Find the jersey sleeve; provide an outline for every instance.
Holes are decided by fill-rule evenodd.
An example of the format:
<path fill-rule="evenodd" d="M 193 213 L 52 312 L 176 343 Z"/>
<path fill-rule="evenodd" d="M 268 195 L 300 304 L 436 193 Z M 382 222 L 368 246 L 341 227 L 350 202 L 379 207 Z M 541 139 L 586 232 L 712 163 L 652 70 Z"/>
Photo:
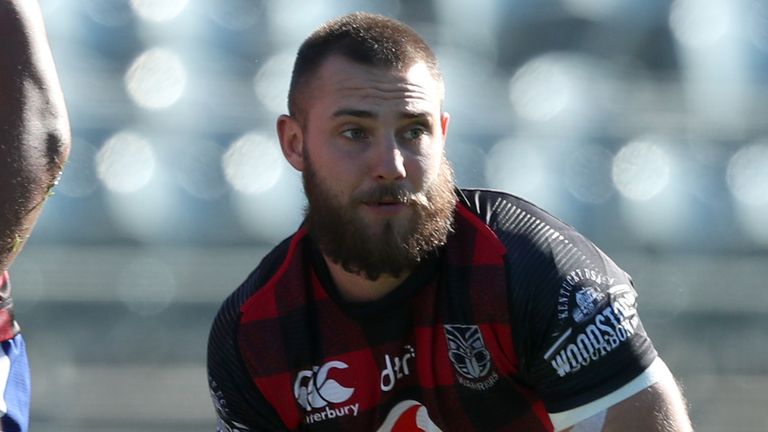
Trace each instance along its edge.
<path fill-rule="evenodd" d="M 24 432 L 28 430 L 30 398 L 31 397 L 30 376 L 28 361 L 24 339 L 20 333 L 13 338 L 0 342 L 0 431 L 19 431 Z"/>
<path fill-rule="evenodd" d="M 8 272 L 1 272 L 0 277 L 0 431 L 28 431 L 29 410 L 31 393 L 29 367 L 25 342 L 19 331 L 19 327 L 14 318 L 10 281 Z"/>
<path fill-rule="evenodd" d="M 237 336 L 241 316 L 240 307 L 260 285 L 261 275 L 268 273 L 273 251 L 248 278 L 222 305 L 213 323 L 209 337 L 207 366 L 209 389 L 217 417 L 217 432 L 286 431 L 285 427 L 274 409 L 264 398 L 253 382 L 242 358 Z"/>
<path fill-rule="evenodd" d="M 285 430 L 274 411 L 265 400 L 252 382 L 240 355 L 237 345 L 236 326 L 237 320 L 228 314 L 237 311 L 225 310 L 229 304 L 225 304 L 214 323 L 209 337 L 208 350 L 208 377 L 209 389 L 217 417 L 217 432 L 281 431 Z"/>
<path fill-rule="evenodd" d="M 656 360 L 657 354 L 638 317 L 637 295 L 631 278 L 597 247 L 571 227 L 524 200 L 506 194 L 475 191 L 468 194 L 468 201 L 476 209 L 506 246 L 511 325 L 520 364 L 519 378 L 542 399 L 550 413 L 564 412 L 583 406 L 613 393 L 639 377 Z"/>
<path fill-rule="evenodd" d="M 640 375 L 656 359 L 656 352 L 639 319 L 637 297 L 631 278 L 594 246 L 578 236 L 571 233 L 571 242 L 579 257 L 561 268 L 559 285 L 551 288 L 559 294 L 555 303 L 549 298 L 539 298 L 545 303 L 535 304 L 532 309 L 540 311 L 541 315 L 535 318 L 543 328 L 527 354 L 531 360 L 527 371 L 528 377 L 545 403 L 550 413 L 565 411 L 591 402 L 617 390 Z"/>

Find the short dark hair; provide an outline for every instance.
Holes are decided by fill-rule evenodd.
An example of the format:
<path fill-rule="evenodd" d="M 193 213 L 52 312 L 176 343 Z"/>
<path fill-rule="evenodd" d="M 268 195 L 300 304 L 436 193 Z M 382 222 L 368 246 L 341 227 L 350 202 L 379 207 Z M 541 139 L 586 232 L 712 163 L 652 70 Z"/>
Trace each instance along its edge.
<path fill-rule="evenodd" d="M 427 66 L 431 74 L 441 87 L 442 94 L 443 79 L 435 56 L 428 44 L 409 26 L 396 20 L 376 14 L 358 12 L 339 17 L 326 23 L 313 32 L 301 45 L 296 55 L 288 96 L 288 104 L 289 114 L 294 117 L 303 115 L 301 96 L 306 89 L 307 84 L 326 59 L 334 55 L 339 55 L 363 65 L 392 68 L 396 70 L 402 70 L 422 61 Z"/>

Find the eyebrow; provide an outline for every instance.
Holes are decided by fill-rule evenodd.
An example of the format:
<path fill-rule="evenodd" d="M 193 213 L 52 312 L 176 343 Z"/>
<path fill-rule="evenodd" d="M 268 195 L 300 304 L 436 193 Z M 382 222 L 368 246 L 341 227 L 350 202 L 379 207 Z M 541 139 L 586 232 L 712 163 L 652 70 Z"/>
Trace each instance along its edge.
<path fill-rule="evenodd" d="M 335 111 L 332 115 L 333 118 L 346 117 L 353 117 L 369 119 L 375 119 L 378 115 L 371 111 L 365 110 L 346 108 L 342 108 Z M 408 112 L 404 111 L 399 114 L 399 118 L 406 119 L 429 118 L 431 114 L 425 111 Z"/>
<path fill-rule="evenodd" d="M 335 118 L 344 117 L 373 118 L 376 118 L 376 114 L 371 111 L 362 110 L 356 109 L 343 108 L 335 111 L 331 116 Z"/>

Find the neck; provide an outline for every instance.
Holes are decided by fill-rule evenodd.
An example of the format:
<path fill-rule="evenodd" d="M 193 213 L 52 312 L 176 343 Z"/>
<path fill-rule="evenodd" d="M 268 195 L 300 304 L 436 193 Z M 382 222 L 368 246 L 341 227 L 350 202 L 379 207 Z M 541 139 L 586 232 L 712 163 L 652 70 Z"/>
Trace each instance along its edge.
<path fill-rule="evenodd" d="M 352 302 L 359 302 L 378 300 L 399 286 L 410 274 L 410 270 L 397 277 L 387 274 L 383 274 L 375 280 L 371 280 L 357 273 L 350 273 L 324 255 L 324 258 L 332 278 L 339 292 L 344 300 Z"/>

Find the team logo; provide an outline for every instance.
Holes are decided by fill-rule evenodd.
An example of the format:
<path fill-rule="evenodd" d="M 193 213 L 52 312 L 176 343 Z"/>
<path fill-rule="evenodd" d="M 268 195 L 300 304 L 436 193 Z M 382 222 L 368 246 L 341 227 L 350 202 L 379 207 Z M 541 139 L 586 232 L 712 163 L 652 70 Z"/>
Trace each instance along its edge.
<path fill-rule="evenodd" d="M 479 379 L 484 377 L 489 371 L 491 366 L 490 355 L 485 347 L 480 330 L 477 325 L 445 325 L 444 328 L 448 343 L 449 357 L 455 368 L 459 372 L 464 376 L 471 379 Z"/>
<path fill-rule="evenodd" d="M 340 361 L 331 361 L 320 367 L 315 366 L 310 370 L 306 370 L 302 371 L 298 374 L 294 384 L 294 394 L 298 403 L 308 411 L 314 408 L 321 408 L 325 406 L 329 403 L 340 403 L 349 399 L 353 393 L 355 389 L 344 387 L 335 380 L 328 377 L 329 372 L 334 369 L 347 369 L 348 365 Z"/>
<path fill-rule="evenodd" d="M 427 432 L 442 432 L 433 422 L 428 415 L 427 408 L 419 402 L 411 400 L 406 400 L 397 404 L 390 412 L 382 425 L 377 430 L 377 432 L 416 432 L 420 431 Z"/>
<path fill-rule="evenodd" d="M 578 324 L 594 314 L 598 307 L 605 298 L 605 294 L 591 287 L 588 286 L 575 294 L 576 307 L 572 311 L 572 317 Z"/>

